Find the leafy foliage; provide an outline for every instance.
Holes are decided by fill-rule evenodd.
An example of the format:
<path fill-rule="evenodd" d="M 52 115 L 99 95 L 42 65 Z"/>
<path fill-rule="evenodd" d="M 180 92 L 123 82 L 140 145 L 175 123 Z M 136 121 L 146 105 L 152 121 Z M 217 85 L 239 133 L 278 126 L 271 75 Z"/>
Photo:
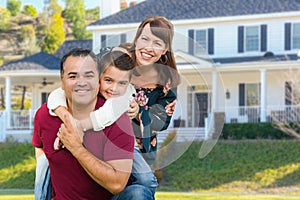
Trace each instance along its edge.
<path fill-rule="evenodd" d="M 65 39 L 64 20 L 61 16 L 62 9 L 57 2 L 57 0 L 48 0 L 48 4 L 45 8 L 45 13 L 44 19 L 46 22 L 44 26 L 43 25 L 42 33 L 43 37 L 40 42 L 40 46 L 43 51 L 49 53 L 53 54 L 60 46 L 64 41 Z"/>
<path fill-rule="evenodd" d="M 9 29 L 11 20 L 11 15 L 9 11 L 5 8 L 0 7 L 0 19 L 1 17 L 0 24 L 0 31 L 5 31 Z"/>
<path fill-rule="evenodd" d="M 22 13 L 29 16 L 36 17 L 38 16 L 38 13 L 35 7 L 31 5 L 25 5 L 23 8 L 23 9 Z"/>
<path fill-rule="evenodd" d="M 85 30 L 86 24 L 86 18 L 85 14 L 84 1 L 82 0 L 66 0 L 66 9 L 64 13 L 65 17 L 73 23 L 73 28 L 72 26 L 73 31 L 73 35 L 75 38 L 76 39 L 83 39 L 87 38 L 88 34 L 89 33 Z"/>
<path fill-rule="evenodd" d="M 100 17 L 100 9 L 101 8 L 97 7 L 92 9 L 87 9 L 86 12 L 86 20 L 89 21 L 94 21 L 99 19 Z"/>
<path fill-rule="evenodd" d="M 285 133 L 281 130 L 275 127 L 276 126 L 272 123 L 266 122 L 268 123 L 237 123 L 225 124 L 223 129 L 222 132 L 221 138 L 226 139 L 238 140 L 245 139 L 289 139 L 294 138 Z"/>
<path fill-rule="evenodd" d="M 20 12 L 22 3 L 21 0 L 7 0 L 7 8 L 10 12 L 12 16 L 15 16 Z"/>

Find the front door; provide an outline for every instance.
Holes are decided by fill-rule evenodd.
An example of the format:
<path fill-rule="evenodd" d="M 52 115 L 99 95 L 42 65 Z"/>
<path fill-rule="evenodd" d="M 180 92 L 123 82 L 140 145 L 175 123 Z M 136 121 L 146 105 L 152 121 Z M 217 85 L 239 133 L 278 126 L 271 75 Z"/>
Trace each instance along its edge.
<path fill-rule="evenodd" d="M 208 114 L 208 93 L 195 93 L 195 99 L 194 103 L 195 107 L 196 108 L 194 112 L 194 126 L 197 127 L 205 127 L 205 118 L 207 118 Z"/>

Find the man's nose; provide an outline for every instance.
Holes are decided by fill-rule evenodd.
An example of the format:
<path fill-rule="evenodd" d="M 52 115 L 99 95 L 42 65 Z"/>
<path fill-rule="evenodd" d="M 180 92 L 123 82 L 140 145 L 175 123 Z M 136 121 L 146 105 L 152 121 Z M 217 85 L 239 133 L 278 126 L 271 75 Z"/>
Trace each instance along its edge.
<path fill-rule="evenodd" d="M 84 76 L 80 76 L 78 77 L 77 77 L 76 81 L 77 85 L 84 85 L 88 82 L 86 82 L 86 78 Z"/>

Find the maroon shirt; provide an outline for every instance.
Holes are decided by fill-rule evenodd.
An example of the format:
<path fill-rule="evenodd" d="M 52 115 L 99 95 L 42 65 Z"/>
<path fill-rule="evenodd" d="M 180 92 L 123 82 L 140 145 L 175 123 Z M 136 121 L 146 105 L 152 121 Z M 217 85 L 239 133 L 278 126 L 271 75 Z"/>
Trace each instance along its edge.
<path fill-rule="evenodd" d="M 32 141 L 33 146 L 43 149 L 49 162 L 52 185 L 55 192 L 54 200 L 64 200 L 85 199 L 89 199 L 93 200 L 98 199 L 111 199 L 112 194 L 93 180 L 85 171 L 76 159 L 66 148 L 56 151 L 53 146 L 58 130 L 62 122 L 58 117 L 54 117 L 50 115 L 46 104 L 43 104 L 36 114 L 34 122 L 34 131 Z M 134 135 L 129 117 L 124 113 L 116 122 L 102 131 L 89 131 L 84 137 L 84 145 L 88 150 L 101 160 L 106 161 L 120 159 L 133 159 Z M 99 97 L 96 106 L 96 110 L 104 104 L 105 100 Z"/>

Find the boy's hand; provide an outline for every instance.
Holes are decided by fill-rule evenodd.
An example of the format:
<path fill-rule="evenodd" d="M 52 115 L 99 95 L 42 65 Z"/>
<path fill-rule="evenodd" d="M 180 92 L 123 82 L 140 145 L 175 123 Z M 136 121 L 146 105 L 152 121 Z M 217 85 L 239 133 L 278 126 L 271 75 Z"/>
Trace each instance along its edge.
<path fill-rule="evenodd" d="M 64 146 L 63 144 L 58 137 L 57 137 L 54 142 L 54 150 L 58 150 L 65 147 Z"/>

